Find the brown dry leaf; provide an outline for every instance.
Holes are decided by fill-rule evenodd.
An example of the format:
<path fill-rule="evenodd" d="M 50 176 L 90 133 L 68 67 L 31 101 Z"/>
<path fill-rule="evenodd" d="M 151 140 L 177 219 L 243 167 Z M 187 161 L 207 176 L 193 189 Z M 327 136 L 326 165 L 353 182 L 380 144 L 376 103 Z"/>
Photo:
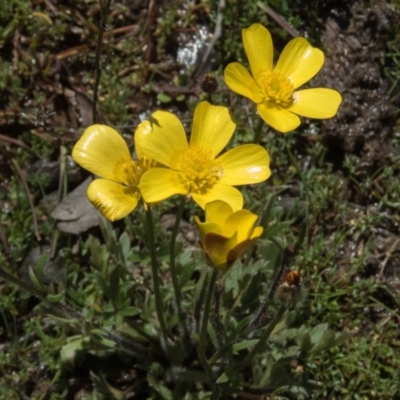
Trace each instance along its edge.
<path fill-rule="evenodd" d="M 51 213 L 51 217 L 59 221 L 57 224 L 57 228 L 64 232 L 75 234 L 79 234 L 99 224 L 99 219 L 104 218 L 101 214 L 89 201 L 86 194 L 87 188 L 92 180 L 92 177 L 89 177 L 64 198 Z"/>

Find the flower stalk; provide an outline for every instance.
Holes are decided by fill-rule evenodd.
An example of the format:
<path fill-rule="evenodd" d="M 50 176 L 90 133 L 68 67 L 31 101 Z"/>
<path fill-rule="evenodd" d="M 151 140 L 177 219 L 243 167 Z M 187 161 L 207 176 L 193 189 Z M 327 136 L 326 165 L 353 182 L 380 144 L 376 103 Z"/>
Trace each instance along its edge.
<path fill-rule="evenodd" d="M 182 195 L 181 199 L 176 217 L 174 226 L 171 234 L 170 249 L 170 270 L 174 292 L 176 307 L 178 315 L 182 330 L 186 337 L 189 336 L 185 321 L 184 315 L 182 311 L 181 298 L 181 294 L 177 276 L 176 267 L 176 256 L 175 252 L 176 246 L 176 240 L 179 230 L 180 223 L 186 202 L 186 198 Z"/>
<path fill-rule="evenodd" d="M 213 268 L 211 276 L 209 280 L 208 285 L 205 301 L 204 309 L 201 323 L 198 348 L 198 353 L 200 361 L 204 369 L 209 376 L 210 380 L 212 380 L 212 371 L 210 366 L 205 356 L 205 352 L 207 337 L 207 330 L 209 319 L 212 299 L 213 297 L 215 285 L 218 273 L 218 269 Z"/>
<path fill-rule="evenodd" d="M 145 212 L 146 216 L 147 240 L 147 244 L 151 259 L 151 267 L 153 284 L 154 292 L 155 299 L 156 311 L 160 326 L 162 341 L 167 348 L 168 344 L 168 340 L 167 329 L 164 318 L 162 301 L 159 282 L 158 271 L 158 262 L 156 253 L 154 233 L 154 227 L 152 213 L 150 206 Z"/>
<path fill-rule="evenodd" d="M 284 304 L 279 309 L 273 320 L 270 323 L 260 339 L 255 346 L 250 352 L 238 365 L 239 369 L 245 366 L 251 362 L 255 355 L 259 354 L 262 350 L 267 340 L 275 327 L 281 319 L 283 315 L 287 308 Z"/>

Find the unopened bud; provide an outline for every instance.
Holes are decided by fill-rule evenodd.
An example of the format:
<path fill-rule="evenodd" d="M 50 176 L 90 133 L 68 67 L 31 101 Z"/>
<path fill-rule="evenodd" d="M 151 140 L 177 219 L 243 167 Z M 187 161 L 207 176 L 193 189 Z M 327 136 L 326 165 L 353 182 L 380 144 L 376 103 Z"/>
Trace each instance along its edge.
<path fill-rule="evenodd" d="M 216 79 L 212 73 L 207 73 L 203 78 L 200 85 L 202 90 L 207 93 L 210 94 L 214 93 L 217 89 L 218 88 L 218 84 Z"/>
<path fill-rule="evenodd" d="M 278 287 L 276 293 L 276 297 L 281 303 L 286 304 L 288 308 L 292 308 L 300 301 L 301 301 L 304 294 L 304 287 L 300 273 L 298 270 L 285 270 L 282 277 L 281 282 Z"/>

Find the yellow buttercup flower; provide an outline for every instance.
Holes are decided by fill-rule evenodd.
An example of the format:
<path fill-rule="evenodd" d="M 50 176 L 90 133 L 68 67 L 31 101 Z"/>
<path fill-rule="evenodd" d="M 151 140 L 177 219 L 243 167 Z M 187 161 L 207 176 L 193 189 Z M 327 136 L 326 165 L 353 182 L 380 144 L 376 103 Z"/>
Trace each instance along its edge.
<path fill-rule="evenodd" d="M 134 210 L 141 197 L 139 185 L 142 174 L 154 165 L 154 161 L 144 157 L 139 146 L 135 144 L 138 161 L 132 160 L 130 151 L 126 143 L 119 133 L 109 126 L 96 124 L 88 127 L 73 148 L 72 157 L 81 166 L 101 178 L 93 180 L 87 190 L 87 196 L 96 208 L 110 221 L 121 219 Z"/>
<path fill-rule="evenodd" d="M 189 195 L 204 209 L 206 203 L 216 200 L 224 200 L 235 210 L 242 208 L 243 202 L 242 193 L 232 186 L 258 183 L 266 180 L 271 174 L 269 166 L 270 160 L 267 151 L 261 146 L 252 144 L 242 145 L 228 151 L 222 155 L 218 156 L 229 141 L 236 127 L 226 107 L 212 105 L 207 102 L 200 102 L 195 110 L 193 119 L 192 134 L 188 143 L 183 125 L 174 114 L 164 111 L 158 111 L 152 114 L 150 119 L 141 123 L 135 133 L 135 140 L 140 146 L 144 154 L 169 168 L 154 168 L 149 170 L 143 175 L 139 185 L 142 195 L 146 202 L 158 202 L 176 194 Z"/>
<path fill-rule="evenodd" d="M 262 119 L 272 127 L 281 132 L 287 132 L 295 129 L 301 124 L 298 115 L 306 117 L 320 119 L 331 118 L 336 114 L 342 99 L 340 94 L 336 90 L 325 88 L 317 88 L 298 90 L 297 89 L 312 78 L 321 68 L 324 62 L 324 55 L 322 51 L 311 46 L 307 40 L 299 37 L 290 41 L 283 50 L 275 67 L 273 67 L 273 45 L 271 36 L 268 30 L 260 24 L 254 24 L 242 31 L 242 37 L 245 50 L 249 62 L 252 75 L 239 63 L 235 62 L 228 65 L 224 73 L 225 82 L 231 90 L 248 98 L 256 103 L 258 112 Z"/>
<path fill-rule="evenodd" d="M 220 269 L 228 269 L 261 235 L 264 229 L 260 226 L 255 227 L 258 216 L 247 210 L 239 210 L 234 212 L 230 205 L 222 201 L 217 200 L 207 204 L 205 208 L 205 222 L 200 222 L 199 218 L 195 215 L 195 221 L 200 234 L 200 241 L 202 248 L 214 266 Z"/>

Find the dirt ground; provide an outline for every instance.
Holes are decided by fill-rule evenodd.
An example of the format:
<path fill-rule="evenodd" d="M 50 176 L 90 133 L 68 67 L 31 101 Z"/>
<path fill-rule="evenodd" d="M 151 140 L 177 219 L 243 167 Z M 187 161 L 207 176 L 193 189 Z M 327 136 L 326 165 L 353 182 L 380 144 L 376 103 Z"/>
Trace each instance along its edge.
<path fill-rule="evenodd" d="M 381 2 L 367 8 L 358 2 L 343 2 L 341 8 L 336 6 L 328 15 L 325 10 L 321 10 L 321 15 L 325 29 L 322 33 L 321 40 L 326 50 L 327 63 L 323 71 L 315 80 L 322 86 L 334 87 L 342 93 L 343 102 L 336 118 L 322 122 L 323 141 L 327 147 L 326 160 L 332 163 L 337 174 L 348 176 L 350 171 L 342 165 L 346 155 L 355 155 L 357 159 L 353 176 L 359 181 L 364 181 L 374 176 L 386 166 L 391 165 L 398 156 L 398 145 L 395 140 L 399 133 L 399 99 L 392 101 L 394 94 L 400 90 L 398 81 L 394 86 L 385 73 L 388 64 L 383 61 L 388 51 L 389 38 L 393 33 L 393 27 L 399 23 L 399 15 L 395 13 L 393 6 L 385 2 Z M 387 218 L 380 226 L 373 230 L 377 245 L 375 257 L 370 260 L 371 264 L 367 274 L 373 276 L 378 273 L 378 265 L 389 253 L 399 234 L 397 210 L 388 210 Z M 355 184 L 350 184 L 347 191 L 343 196 L 343 200 L 354 205 L 354 209 L 372 207 L 376 206 L 379 196 L 378 191 L 382 195 L 384 190 L 380 186 L 377 178 L 369 195 L 362 194 Z M 398 251 L 386 264 L 386 272 L 395 286 L 399 285 L 400 272 L 398 266 L 400 261 Z"/>

